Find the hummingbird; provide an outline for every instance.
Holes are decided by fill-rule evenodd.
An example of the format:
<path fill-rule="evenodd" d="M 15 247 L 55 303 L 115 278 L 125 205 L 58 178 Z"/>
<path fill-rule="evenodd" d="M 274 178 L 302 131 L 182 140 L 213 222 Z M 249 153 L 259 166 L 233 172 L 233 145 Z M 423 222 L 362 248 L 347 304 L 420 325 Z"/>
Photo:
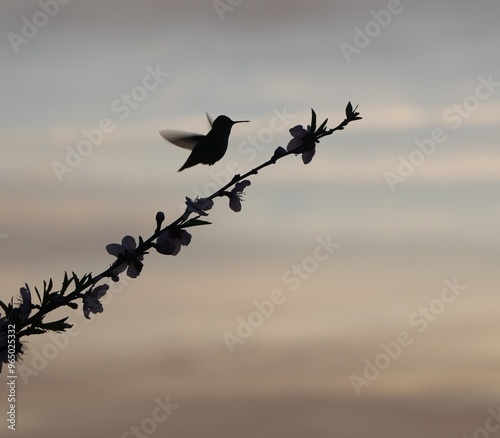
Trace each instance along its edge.
<path fill-rule="evenodd" d="M 211 130 L 205 135 L 200 134 L 174 130 L 163 130 L 159 131 L 160 135 L 172 144 L 192 151 L 187 160 L 179 170 L 179 172 L 185 169 L 201 163 L 211 165 L 222 159 L 226 152 L 228 145 L 228 141 L 232 126 L 237 123 L 249 122 L 248 120 L 234 121 L 225 115 L 220 115 L 213 121 L 207 112 L 207 117 L 211 126 Z"/>

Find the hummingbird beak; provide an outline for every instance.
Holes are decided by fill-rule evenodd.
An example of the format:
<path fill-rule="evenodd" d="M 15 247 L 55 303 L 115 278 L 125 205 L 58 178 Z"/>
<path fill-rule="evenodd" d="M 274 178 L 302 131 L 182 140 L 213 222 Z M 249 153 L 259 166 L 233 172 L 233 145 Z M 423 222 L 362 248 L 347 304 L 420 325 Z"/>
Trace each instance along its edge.
<path fill-rule="evenodd" d="M 233 121 L 233 124 L 240 123 L 251 122 L 248 120 L 244 120 L 240 121 Z"/>

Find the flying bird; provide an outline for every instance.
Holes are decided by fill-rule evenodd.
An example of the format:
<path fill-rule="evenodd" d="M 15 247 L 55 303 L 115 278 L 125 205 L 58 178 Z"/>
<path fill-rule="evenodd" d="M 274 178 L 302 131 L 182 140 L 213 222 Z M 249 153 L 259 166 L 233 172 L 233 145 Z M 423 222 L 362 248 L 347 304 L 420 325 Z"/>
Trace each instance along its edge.
<path fill-rule="evenodd" d="M 232 126 L 237 123 L 249 122 L 248 120 L 234 121 L 224 115 L 220 115 L 214 121 L 207 113 L 207 117 L 211 125 L 211 129 L 206 135 L 174 130 L 163 130 L 159 131 L 160 135 L 172 144 L 192 151 L 187 160 L 179 170 L 180 171 L 198 164 L 205 164 L 212 165 L 221 159 L 225 155 L 228 145 L 228 141 Z"/>

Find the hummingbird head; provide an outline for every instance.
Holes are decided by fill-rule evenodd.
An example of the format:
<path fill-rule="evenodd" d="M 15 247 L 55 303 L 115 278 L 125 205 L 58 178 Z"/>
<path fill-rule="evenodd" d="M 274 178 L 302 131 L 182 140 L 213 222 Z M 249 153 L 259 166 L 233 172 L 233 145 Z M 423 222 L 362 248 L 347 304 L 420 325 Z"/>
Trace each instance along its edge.
<path fill-rule="evenodd" d="M 213 125 L 214 128 L 230 129 L 234 124 L 238 123 L 249 122 L 248 120 L 236 121 L 231 120 L 230 118 L 224 115 L 220 115 L 214 120 Z"/>

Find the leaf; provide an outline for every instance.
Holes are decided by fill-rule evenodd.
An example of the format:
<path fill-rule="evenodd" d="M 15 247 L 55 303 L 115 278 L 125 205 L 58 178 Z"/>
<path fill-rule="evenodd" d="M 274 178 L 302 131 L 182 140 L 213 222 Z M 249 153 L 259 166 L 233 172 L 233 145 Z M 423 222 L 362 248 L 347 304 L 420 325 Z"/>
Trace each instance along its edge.
<path fill-rule="evenodd" d="M 348 118 L 350 118 L 351 114 L 352 116 L 353 111 L 351 102 L 349 101 L 345 111 L 347 119 Z"/>
<path fill-rule="evenodd" d="M 37 288 L 36 287 L 34 288 L 39 300 L 42 305 L 43 303 L 43 302 L 39 292 Z M 45 281 L 44 284 L 45 286 Z"/>
<path fill-rule="evenodd" d="M 311 123 L 311 132 L 315 132 L 316 130 L 316 114 L 314 110 L 312 108 L 311 110 L 312 114 Z"/>
<path fill-rule="evenodd" d="M 6 315 L 7 315 L 9 308 L 4 302 L 0 300 L 0 308 L 1 306 L 3 310 Z"/>
<path fill-rule="evenodd" d="M 198 219 L 190 219 L 181 227 L 184 228 L 195 226 L 212 224 L 211 222 Z"/>
<path fill-rule="evenodd" d="M 328 121 L 328 119 L 326 119 L 320 126 L 318 129 L 319 132 L 322 132 L 325 128 Z"/>
<path fill-rule="evenodd" d="M 63 296 L 65 292 L 71 283 L 72 280 L 68 278 L 68 275 L 66 271 L 65 270 L 64 277 L 61 288 L 61 293 Z"/>
<path fill-rule="evenodd" d="M 34 289 L 42 305 L 46 303 L 46 295 L 44 292 L 43 297 L 43 301 L 42 299 L 39 292 L 37 287 L 34 287 Z M 44 283 L 44 290 L 45 288 L 45 281 Z"/>
<path fill-rule="evenodd" d="M 43 284 L 43 303 L 47 303 L 49 300 L 49 294 L 52 289 L 53 284 L 52 279 L 50 279 L 48 284 L 44 279 Z M 38 296 L 38 291 L 35 287 L 35 289 L 37 293 Z"/>
<path fill-rule="evenodd" d="M 363 117 L 359 117 L 359 114 L 356 110 L 358 106 L 356 106 L 353 110 L 351 102 L 349 102 L 346 108 L 346 118 L 350 123 L 350 121 L 361 120 L 362 118 Z"/>
<path fill-rule="evenodd" d="M 60 320 L 47 323 L 43 323 L 39 325 L 40 328 L 44 330 L 48 330 L 53 331 L 62 332 L 73 327 L 73 325 L 65 322 L 68 318 L 69 317 L 67 317 Z"/>

